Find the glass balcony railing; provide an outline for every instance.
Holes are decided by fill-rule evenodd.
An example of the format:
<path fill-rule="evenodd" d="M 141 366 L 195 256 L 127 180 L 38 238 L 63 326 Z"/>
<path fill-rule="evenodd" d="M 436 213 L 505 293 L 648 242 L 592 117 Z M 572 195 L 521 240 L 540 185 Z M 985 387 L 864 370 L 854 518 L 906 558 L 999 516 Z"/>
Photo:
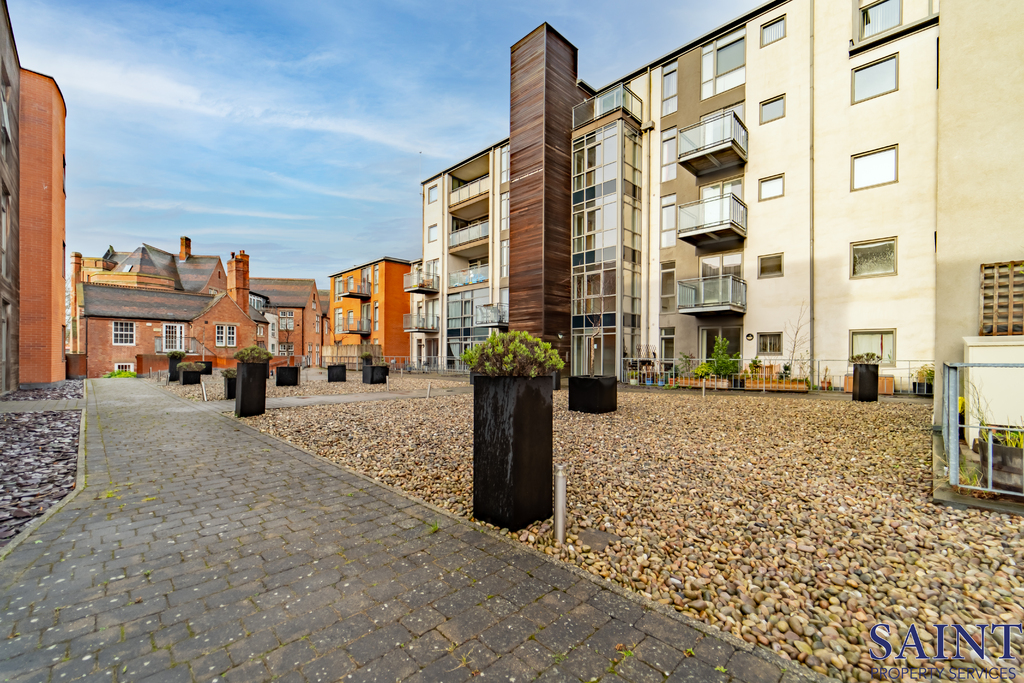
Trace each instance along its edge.
<path fill-rule="evenodd" d="M 748 130 L 734 111 L 728 111 L 722 114 L 680 131 L 678 135 L 678 161 L 688 170 L 697 175 L 746 162 L 748 145 Z"/>
<path fill-rule="evenodd" d="M 728 310 L 745 311 L 746 305 L 746 285 L 745 281 L 733 275 L 716 276 L 677 281 L 677 305 L 680 313 L 691 312 L 698 312 L 702 309 Z"/>
<path fill-rule="evenodd" d="M 480 327 L 499 327 L 508 325 L 508 304 L 490 304 L 486 305 L 477 306 L 474 313 L 474 325 Z"/>
<path fill-rule="evenodd" d="M 352 333 L 365 334 L 369 334 L 371 331 L 371 321 L 367 319 L 343 319 L 341 332 L 348 334 Z"/>
<path fill-rule="evenodd" d="M 488 281 L 489 277 L 489 263 L 479 266 L 449 273 L 449 287 L 457 287 L 480 283 Z"/>
<path fill-rule="evenodd" d="M 599 94 L 574 107 L 573 112 L 573 127 L 577 128 L 620 108 L 631 114 L 637 121 L 642 123 L 642 101 L 624 85 L 619 85 L 609 90 Z"/>
<path fill-rule="evenodd" d="M 404 314 L 403 319 L 403 329 L 406 331 L 421 331 L 434 332 L 439 329 L 439 320 L 437 316 L 428 316 L 413 314 Z"/>
<path fill-rule="evenodd" d="M 486 175 L 471 181 L 466 184 L 452 190 L 450 195 L 449 204 L 451 205 L 459 203 L 489 191 L 490 189 L 490 180 L 489 175 Z"/>
<path fill-rule="evenodd" d="M 405 274 L 403 278 L 404 282 L 404 290 L 408 292 L 415 292 L 430 293 L 439 291 L 439 278 L 438 274 L 430 272 L 416 270 Z"/>
<path fill-rule="evenodd" d="M 449 238 L 449 248 L 456 247 L 466 243 L 475 241 L 489 236 L 489 220 L 483 220 L 452 231 Z"/>
<path fill-rule="evenodd" d="M 681 238 L 690 233 L 702 232 L 725 225 L 731 226 L 738 233 L 745 236 L 747 224 L 747 206 L 737 197 L 731 193 L 727 195 L 710 198 L 679 206 L 678 233 Z"/>
<path fill-rule="evenodd" d="M 341 297 L 366 298 L 370 298 L 372 291 L 371 284 L 368 280 L 354 281 L 350 286 L 347 279 L 343 281 L 341 291 Z"/>

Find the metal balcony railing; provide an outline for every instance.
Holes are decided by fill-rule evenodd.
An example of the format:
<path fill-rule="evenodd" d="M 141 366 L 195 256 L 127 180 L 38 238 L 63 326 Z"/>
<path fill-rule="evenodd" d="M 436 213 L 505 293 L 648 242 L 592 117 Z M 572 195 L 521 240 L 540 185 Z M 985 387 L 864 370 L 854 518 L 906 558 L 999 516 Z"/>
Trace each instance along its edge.
<path fill-rule="evenodd" d="M 477 306 L 474 312 L 474 325 L 480 327 L 508 327 L 508 304 L 490 304 L 485 305 Z"/>
<path fill-rule="evenodd" d="M 480 283 L 488 281 L 489 277 L 489 263 L 482 265 L 449 273 L 449 287 L 457 287 Z"/>
<path fill-rule="evenodd" d="M 704 233 L 729 230 L 741 236 L 746 236 L 747 228 L 747 207 L 737 196 L 731 194 L 702 200 L 688 204 L 679 207 L 678 232 L 679 239 L 685 239 Z"/>
<path fill-rule="evenodd" d="M 452 231 L 449 238 L 449 247 L 451 248 L 459 246 L 463 244 L 475 241 L 489 236 L 489 220 L 482 220 Z"/>
<path fill-rule="evenodd" d="M 490 190 L 490 180 L 489 175 L 485 175 L 457 188 L 452 190 L 450 195 L 449 204 L 453 205 L 467 200 Z"/>
<path fill-rule="evenodd" d="M 747 162 L 748 132 L 746 127 L 734 111 L 729 111 L 720 115 L 707 119 L 696 125 L 680 130 L 678 134 L 678 157 L 679 163 L 696 175 Z"/>
<path fill-rule="evenodd" d="M 438 316 L 428 316 L 413 314 L 404 314 L 403 319 L 403 329 L 406 331 L 419 331 L 436 332 L 439 328 L 439 320 Z"/>
<path fill-rule="evenodd" d="M 354 281 L 350 287 L 348 279 L 343 281 L 341 292 L 341 297 L 366 298 L 370 298 L 372 291 L 372 287 L 369 280 Z"/>
<path fill-rule="evenodd" d="M 440 279 L 438 274 L 425 271 L 416 270 L 405 274 L 403 278 L 404 282 L 404 290 L 407 292 L 413 292 L 431 293 L 439 291 L 439 283 Z"/>
<path fill-rule="evenodd" d="M 620 108 L 632 115 L 638 122 L 642 122 L 642 101 L 624 85 L 619 85 L 607 91 L 599 94 L 573 107 L 573 127 L 577 128 Z"/>
<path fill-rule="evenodd" d="M 733 275 L 723 275 L 677 281 L 677 304 L 679 313 L 717 312 L 722 311 L 744 312 L 746 307 L 746 285 L 745 281 Z"/>
<path fill-rule="evenodd" d="M 369 334 L 371 331 L 371 321 L 367 319 L 342 319 L 341 332 L 344 334 L 358 333 L 359 334 Z"/>

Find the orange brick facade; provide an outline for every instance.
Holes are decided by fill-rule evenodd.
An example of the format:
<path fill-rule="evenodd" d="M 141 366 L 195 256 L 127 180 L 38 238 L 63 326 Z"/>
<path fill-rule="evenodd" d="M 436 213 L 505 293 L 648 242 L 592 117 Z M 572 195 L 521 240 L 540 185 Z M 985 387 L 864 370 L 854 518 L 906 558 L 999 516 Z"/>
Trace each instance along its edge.
<path fill-rule="evenodd" d="M 22 68 L 21 73 L 20 132 L 20 214 L 21 310 L 19 347 L 21 385 L 48 384 L 65 379 L 64 346 L 66 257 L 65 252 L 65 206 L 64 169 L 66 108 L 58 86 L 52 78 Z"/>
<path fill-rule="evenodd" d="M 381 355 L 408 356 L 410 347 L 409 334 L 404 331 L 404 316 L 410 312 L 410 295 L 404 291 L 404 275 L 410 272 L 410 262 L 385 259 L 336 274 L 331 279 L 331 294 L 328 343 L 339 343 L 343 345 L 371 344 L 380 346 Z M 340 297 L 340 284 L 351 276 L 357 284 L 364 276 L 364 269 L 368 269 L 371 291 L 371 298 L 364 300 Z M 356 333 L 342 333 L 339 320 L 348 318 L 350 311 L 355 320 L 362 320 L 364 303 L 369 307 L 370 332 L 367 336 Z M 377 312 L 376 324 L 373 319 L 375 307 Z"/>

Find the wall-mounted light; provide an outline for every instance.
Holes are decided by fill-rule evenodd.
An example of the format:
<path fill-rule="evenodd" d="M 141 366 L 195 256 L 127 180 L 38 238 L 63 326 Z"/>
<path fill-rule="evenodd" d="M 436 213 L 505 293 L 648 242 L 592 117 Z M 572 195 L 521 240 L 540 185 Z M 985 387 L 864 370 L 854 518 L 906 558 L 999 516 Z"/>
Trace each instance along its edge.
<path fill-rule="evenodd" d="M 751 341 L 754 339 L 754 335 L 752 333 L 748 333 L 745 338 L 746 338 L 747 341 Z"/>

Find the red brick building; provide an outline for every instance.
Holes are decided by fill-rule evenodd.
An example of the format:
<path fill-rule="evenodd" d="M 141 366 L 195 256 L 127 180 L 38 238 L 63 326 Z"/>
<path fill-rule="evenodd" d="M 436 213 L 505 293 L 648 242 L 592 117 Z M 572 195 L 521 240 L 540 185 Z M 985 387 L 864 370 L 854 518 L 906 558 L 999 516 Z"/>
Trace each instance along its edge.
<path fill-rule="evenodd" d="M 323 324 L 323 314 L 329 303 L 322 300 L 314 279 L 270 278 L 251 278 L 249 282 L 252 291 L 269 299 L 269 312 L 278 316 L 278 354 L 284 356 L 308 356 L 311 364 L 318 365 L 322 354 L 325 332 Z"/>

